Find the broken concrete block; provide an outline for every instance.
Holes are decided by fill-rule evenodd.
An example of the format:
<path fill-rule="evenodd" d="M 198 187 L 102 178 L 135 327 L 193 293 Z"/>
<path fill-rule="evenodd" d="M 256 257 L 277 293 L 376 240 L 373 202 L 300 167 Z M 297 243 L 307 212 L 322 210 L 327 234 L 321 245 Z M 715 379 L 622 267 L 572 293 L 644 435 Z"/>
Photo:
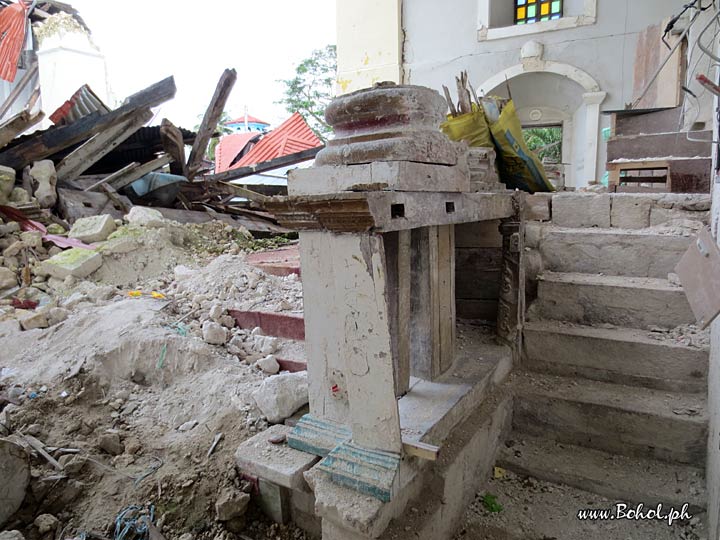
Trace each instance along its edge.
<path fill-rule="evenodd" d="M 164 217 L 159 211 L 154 209 L 135 205 L 125 217 L 125 219 L 130 225 L 147 226 L 156 226 L 164 224 Z"/>
<path fill-rule="evenodd" d="M 115 231 L 116 227 L 112 216 L 105 214 L 101 215 L 81 218 L 76 221 L 70 230 L 69 237 L 74 238 L 86 243 L 100 242 L 106 240 L 111 233 Z"/>
<path fill-rule="evenodd" d="M 15 187 L 12 191 L 8 199 L 10 203 L 16 204 L 20 204 L 29 203 L 31 199 L 30 194 L 24 189 L 20 187 Z"/>
<path fill-rule="evenodd" d="M 307 371 L 275 375 L 265 379 L 259 388 L 252 393 L 252 397 L 267 420 L 272 423 L 278 423 L 289 417 L 297 410 L 308 402 L 308 390 Z"/>
<path fill-rule="evenodd" d="M 25 231 L 20 234 L 22 243 L 26 246 L 34 249 L 38 249 L 42 247 L 42 233 L 38 231 Z"/>
<path fill-rule="evenodd" d="M 16 174 L 14 169 L 4 166 L 0 166 L 0 201 L 8 201 L 15 185 L 16 178 Z"/>
<path fill-rule="evenodd" d="M 101 435 L 98 443 L 98 447 L 106 452 L 111 455 L 121 455 L 124 451 L 124 447 L 120 439 L 119 434 L 115 433 L 106 433 Z"/>
<path fill-rule="evenodd" d="M 23 330 L 28 330 L 46 328 L 50 326 L 45 312 L 27 312 L 27 314 L 18 315 L 17 317 Z"/>
<path fill-rule="evenodd" d="M 41 514 L 34 520 L 34 524 L 37 528 L 40 535 L 43 535 L 51 531 L 55 531 L 60 522 L 56 517 L 50 514 Z"/>
<path fill-rule="evenodd" d="M 265 373 L 273 375 L 278 373 L 280 371 L 280 367 L 274 355 L 271 354 L 261 359 L 256 363 L 257 367 Z"/>
<path fill-rule="evenodd" d="M 8 268 L 0 267 L 0 291 L 12 288 L 17 285 L 17 278 L 15 272 L 14 272 Z"/>
<path fill-rule="evenodd" d="M 102 266 L 102 255 L 94 250 L 79 248 L 72 248 L 58 254 L 43 262 L 40 267 L 40 272 L 55 278 L 63 280 L 71 276 L 75 278 L 84 278 L 91 274 Z"/>
<path fill-rule="evenodd" d="M 15 241 L 6 248 L 3 252 L 3 257 L 14 257 L 18 255 L 22 250 L 25 246 L 22 241 Z"/>
<path fill-rule="evenodd" d="M 34 163 L 33 167 L 30 170 L 30 174 L 37 186 L 34 192 L 35 197 L 42 208 L 51 208 L 56 204 L 57 200 L 56 183 L 57 185 L 57 176 L 54 164 L 52 160 L 43 160 Z"/>
<path fill-rule="evenodd" d="M 103 253 L 110 254 L 122 254 L 129 253 L 138 249 L 140 245 L 136 239 L 128 236 L 122 236 L 110 239 L 105 242 L 100 249 Z"/>
<path fill-rule="evenodd" d="M 611 219 L 611 225 L 613 228 L 634 229 L 647 228 L 650 224 L 650 213 L 654 203 L 652 198 L 640 195 L 628 194 L 616 194 L 612 196 Z"/>
<path fill-rule="evenodd" d="M 593 227 L 610 228 L 611 199 L 609 194 L 564 193 L 557 195 L 553 198 L 552 219 L 553 224 L 560 227 L 577 228 Z"/>
<path fill-rule="evenodd" d="M 226 343 L 228 335 L 227 329 L 217 323 L 208 320 L 203 323 L 202 330 L 203 340 L 208 343 L 216 345 L 222 345 Z"/>
<path fill-rule="evenodd" d="M 227 488 L 221 492 L 215 505 L 216 513 L 216 519 L 219 521 L 229 521 L 244 515 L 251 498 L 249 494 L 231 488 Z"/>

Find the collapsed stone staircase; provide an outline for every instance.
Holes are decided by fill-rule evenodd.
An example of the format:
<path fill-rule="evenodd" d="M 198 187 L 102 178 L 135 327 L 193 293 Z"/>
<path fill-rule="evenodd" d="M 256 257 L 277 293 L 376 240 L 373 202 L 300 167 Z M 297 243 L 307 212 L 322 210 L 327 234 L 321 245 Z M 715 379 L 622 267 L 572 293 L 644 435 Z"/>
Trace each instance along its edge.
<path fill-rule="evenodd" d="M 693 238 L 691 234 L 647 229 L 632 231 L 608 228 L 562 228 L 547 224 L 535 224 L 528 232 L 529 246 L 540 253 L 544 268 L 537 278 L 537 298 L 528 310 L 524 334 L 523 361 L 513 380 L 515 401 L 511 435 L 498 456 L 497 466 L 542 480 L 565 484 L 615 500 L 650 505 L 660 502 L 679 508 L 687 502 L 696 513 L 705 507 L 704 470 L 708 424 L 706 404 L 708 359 L 707 337 L 692 328 L 694 318 L 680 286 L 667 278 Z"/>

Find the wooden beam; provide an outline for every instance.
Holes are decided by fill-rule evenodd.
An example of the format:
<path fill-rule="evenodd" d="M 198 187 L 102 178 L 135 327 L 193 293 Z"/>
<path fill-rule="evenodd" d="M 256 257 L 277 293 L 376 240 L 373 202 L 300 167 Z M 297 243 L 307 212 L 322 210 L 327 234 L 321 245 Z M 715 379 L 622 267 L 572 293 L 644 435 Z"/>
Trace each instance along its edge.
<path fill-rule="evenodd" d="M 66 182 L 75 180 L 84 172 L 127 139 L 144 125 L 153 118 L 153 112 L 147 108 L 143 108 L 126 117 L 117 124 L 100 133 L 96 134 L 85 143 L 65 157 L 58 165 L 56 169 L 59 182 Z"/>
<path fill-rule="evenodd" d="M 174 97 L 176 88 L 173 77 L 169 77 L 127 98 L 122 106 L 106 114 L 92 113 L 71 124 L 63 126 L 55 126 L 20 144 L 0 153 L 0 164 L 19 170 L 35 161 L 43 159 L 73 145 L 84 141 L 98 133 L 117 123 L 118 119 L 122 118 L 138 109 L 154 107 Z"/>
<path fill-rule="evenodd" d="M 440 449 L 439 447 L 418 441 L 408 439 L 404 437 L 402 439 L 403 450 L 406 455 L 416 457 L 423 460 L 431 461 L 435 461 L 439 458 Z"/>
<path fill-rule="evenodd" d="M 226 103 L 232 89 L 237 79 L 237 72 L 233 69 L 226 69 L 223 73 L 216 87 L 215 92 L 209 105 L 195 139 L 187 165 L 187 176 L 188 180 L 192 180 L 199 170 L 201 162 L 205 154 L 211 137 L 225 108 Z"/>
<path fill-rule="evenodd" d="M 118 191 L 149 173 L 154 171 L 168 164 L 172 161 L 172 157 L 166 154 L 165 154 L 154 160 L 138 166 L 126 173 L 126 174 L 115 179 L 110 184 L 117 191 Z"/>
<path fill-rule="evenodd" d="M 170 173 L 177 175 L 187 177 L 186 161 L 185 156 L 185 144 L 182 133 L 170 120 L 164 118 L 161 123 L 160 132 L 161 141 L 164 151 L 172 157 L 173 161 L 170 165 Z"/>
<path fill-rule="evenodd" d="M 207 176 L 205 180 L 216 181 L 228 181 L 233 180 L 279 168 L 289 166 L 312 159 L 325 147 L 323 146 L 310 149 L 278 158 L 254 165 L 233 169 L 216 174 Z"/>
<path fill-rule="evenodd" d="M 87 187 L 83 191 L 87 192 L 92 191 L 99 191 L 102 186 L 106 184 L 110 183 L 128 173 L 138 167 L 141 164 L 138 162 L 133 162 L 116 172 Z"/>
<path fill-rule="evenodd" d="M 217 182 L 218 186 L 222 189 L 227 191 L 236 196 L 246 198 L 251 201 L 261 203 L 270 198 L 246 188 L 232 184 L 223 182 Z"/>
<path fill-rule="evenodd" d="M 44 113 L 40 112 L 32 116 L 29 111 L 25 110 L 9 119 L 8 121 L 0 125 L 0 148 L 5 146 L 16 137 L 41 121 L 44 117 Z"/>

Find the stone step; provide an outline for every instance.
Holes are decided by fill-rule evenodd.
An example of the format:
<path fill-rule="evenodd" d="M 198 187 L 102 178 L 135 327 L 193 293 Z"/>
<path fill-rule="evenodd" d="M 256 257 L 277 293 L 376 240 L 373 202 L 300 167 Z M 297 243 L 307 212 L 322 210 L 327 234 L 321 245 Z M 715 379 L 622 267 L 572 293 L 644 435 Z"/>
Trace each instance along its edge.
<path fill-rule="evenodd" d="M 692 241 L 692 237 L 667 234 L 659 234 L 648 231 L 631 231 L 619 229 L 563 228 L 553 226 L 539 225 L 539 230 L 531 231 L 528 246 L 538 245 L 546 270 L 561 272 L 570 272 L 645 277 L 666 278 L 672 272 Z"/>
<path fill-rule="evenodd" d="M 522 433 L 515 432 L 510 434 L 505 444 L 500 449 L 497 465 L 519 474 L 546 481 L 564 484 L 615 500 L 634 504 L 642 503 L 651 508 L 659 503 L 680 509 L 684 503 L 690 504 L 692 514 L 704 510 L 706 505 L 704 470 L 690 466 L 666 463 L 646 458 L 615 455 L 574 445 L 558 443 L 546 438 L 529 436 Z"/>
<path fill-rule="evenodd" d="M 707 390 L 707 378 L 709 355 L 708 348 L 679 344 L 666 334 L 626 328 L 605 328 L 575 325 L 556 321 L 528 321 L 524 327 L 524 339 L 523 364 L 526 369 L 536 372 L 565 376 L 581 377 L 586 379 L 654 389 L 705 394 Z"/>
<path fill-rule="evenodd" d="M 516 431 L 536 436 L 544 436 L 562 443 L 572 444 L 632 457 L 647 457 L 667 462 L 688 464 L 703 468 L 706 452 L 708 416 L 704 396 L 696 394 L 683 394 L 576 379 L 523 372 L 514 377 L 515 402 L 513 424 Z"/>
<path fill-rule="evenodd" d="M 605 323 L 626 327 L 649 329 L 653 327 L 674 328 L 681 325 L 695 323 L 695 318 L 681 286 L 671 284 L 667 279 L 594 274 L 546 272 L 539 277 L 538 290 L 538 298 L 535 309 L 540 318 L 565 321 L 589 325 Z"/>

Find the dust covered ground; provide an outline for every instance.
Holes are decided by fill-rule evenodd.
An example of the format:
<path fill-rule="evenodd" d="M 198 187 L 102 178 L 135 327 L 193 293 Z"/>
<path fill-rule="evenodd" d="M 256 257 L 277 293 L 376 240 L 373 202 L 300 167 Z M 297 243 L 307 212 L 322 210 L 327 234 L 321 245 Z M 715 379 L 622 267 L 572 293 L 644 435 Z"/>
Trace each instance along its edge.
<path fill-rule="evenodd" d="M 303 539 L 303 531 L 273 524 L 258 511 L 252 501 L 253 486 L 238 476 L 233 455 L 240 443 L 269 426 L 251 395 L 278 368 L 257 363 L 291 345 L 255 331 L 236 329 L 227 309 L 275 311 L 302 313 L 302 292 L 297 276 L 273 277 L 245 264 L 245 253 L 275 243 L 252 240 L 246 232 L 218 223 L 186 226 L 164 221 L 147 226 L 122 223 L 112 237 L 95 248 L 103 252 L 103 266 L 85 279 L 56 279 L 38 274 L 30 285 L 0 296 L 0 436 L 26 448 L 31 457 L 31 477 L 22 506 L 0 529 L 20 531 L 26 539 L 116 538 L 115 522 L 121 512 L 134 504 L 153 514 L 159 531 L 168 539 Z M 23 330 L 19 320 L 28 317 L 27 309 L 17 306 L 17 300 L 32 299 L 48 319 L 46 327 Z M 27 444 L 32 438 L 41 442 L 55 464 Z"/>

